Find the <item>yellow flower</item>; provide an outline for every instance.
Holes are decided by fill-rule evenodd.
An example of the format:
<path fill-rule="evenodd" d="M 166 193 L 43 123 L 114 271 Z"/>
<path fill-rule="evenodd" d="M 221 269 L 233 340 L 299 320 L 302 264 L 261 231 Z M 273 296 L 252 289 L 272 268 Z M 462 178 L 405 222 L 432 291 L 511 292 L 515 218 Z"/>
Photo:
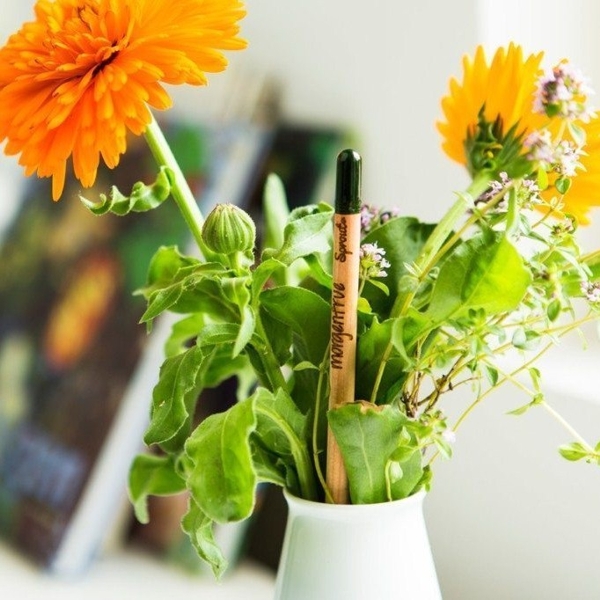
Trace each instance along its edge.
<path fill-rule="evenodd" d="M 467 167 L 473 177 L 482 169 L 489 169 L 497 176 L 500 171 L 508 171 L 510 176 L 534 175 L 535 165 L 525 157 L 523 142 L 529 134 L 547 128 L 554 136 L 565 129 L 559 116 L 551 120 L 542 112 L 535 110 L 536 92 L 541 73 L 542 52 L 524 58 L 522 48 L 511 43 L 507 49 L 499 48 L 488 65 L 482 46 L 477 47 L 474 57 L 466 56 L 463 60 L 463 82 L 450 79 L 449 94 L 442 99 L 442 109 L 445 119 L 436 125 L 443 138 L 442 148 L 449 157 Z M 589 223 L 587 213 L 592 206 L 600 206 L 600 120 L 594 116 L 589 122 L 577 124 L 586 134 L 585 152 L 580 161 L 582 168 L 578 169 L 569 190 L 561 199 L 561 211 L 574 215 L 581 224 Z M 554 200 L 558 193 L 552 184 L 540 197 L 548 203 L 541 210 L 553 210 Z M 551 184 L 557 179 L 557 175 L 551 175 Z"/>
<path fill-rule="evenodd" d="M 469 137 L 476 136 L 480 117 L 489 125 L 498 124 L 500 130 L 495 132 L 501 142 L 511 129 L 516 126 L 515 135 L 525 134 L 539 128 L 544 121 L 543 117 L 533 111 L 533 100 L 537 81 L 541 73 L 540 64 L 544 54 L 531 55 L 524 60 L 522 48 L 511 43 L 507 49 L 499 47 L 489 65 L 482 47 L 478 47 L 473 58 L 465 56 L 463 60 L 463 80 L 460 84 L 454 77 L 449 81 L 450 93 L 442 99 L 442 108 L 446 121 L 436 123 L 443 138 L 442 148 L 449 157 L 468 167 L 472 159 L 467 153 L 466 144 Z"/>
<path fill-rule="evenodd" d="M 206 73 L 221 72 L 228 64 L 221 51 L 243 49 L 247 43 L 238 37 L 240 20 L 246 14 L 241 0 L 38 0 L 35 6 L 35 20 L 24 24 L 0 51 L 0 141 L 6 141 L 5 153 L 18 156 L 27 174 L 53 178 L 53 198 L 58 200 L 63 190 L 67 163 L 71 155 L 75 174 L 85 188 L 94 184 L 100 156 L 109 167 L 115 167 L 126 148 L 127 131 L 142 135 L 151 118 L 148 106 L 163 110 L 171 106 L 171 100 L 162 84 L 179 84 L 206 85 Z"/>
<path fill-rule="evenodd" d="M 570 188 L 563 198 L 563 205 L 561 210 L 574 216 L 580 224 L 587 225 L 590 221 L 587 215 L 591 208 L 600 206 L 600 118 L 596 117 L 581 125 L 586 135 L 586 143 L 584 147 L 584 154 L 580 160 L 582 167 L 572 179 L 572 183 Z"/>

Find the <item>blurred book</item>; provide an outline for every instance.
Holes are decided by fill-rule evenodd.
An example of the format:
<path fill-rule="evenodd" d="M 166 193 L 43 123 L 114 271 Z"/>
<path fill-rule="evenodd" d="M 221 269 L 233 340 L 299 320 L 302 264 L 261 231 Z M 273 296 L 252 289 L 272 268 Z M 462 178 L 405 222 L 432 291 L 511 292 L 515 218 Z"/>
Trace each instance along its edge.
<path fill-rule="evenodd" d="M 4 225 L 0 251 L 0 532 L 9 542 L 49 570 L 66 576 L 83 571 L 98 551 L 123 507 L 129 463 L 139 450 L 148 419 L 153 387 L 158 377 L 168 324 L 160 320 L 150 336 L 138 321 L 145 308 L 143 299 L 132 292 L 144 284 L 149 260 L 160 244 L 188 245 L 187 229 L 173 201 L 145 214 L 92 216 L 78 200 L 79 184 L 70 177 L 62 201 L 53 204 L 48 180 L 26 179 L 12 219 Z M 205 213 L 212 202 L 245 202 L 251 183 L 272 141 L 271 124 L 278 114 L 264 80 L 248 100 L 247 96 L 237 109 L 229 107 L 227 115 L 203 125 L 195 121 L 165 122 L 165 134 Z M 125 194 L 137 180 L 152 181 L 157 170 L 143 140 L 134 137 L 117 170 L 101 169 L 95 187 L 84 194 L 91 199 L 115 184 Z"/>
<path fill-rule="evenodd" d="M 52 203 L 48 180 L 31 179 L 27 181 L 16 215 L 7 228 L 0 249 L 0 528 L 10 541 L 40 563 L 61 572 L 74 572 L 85 566 L 96 549 L 124 490 L 129 457 L 137 450 L 146 421 L 158 354 L 150 355 L 146 330 L 137 323 L 144 309 L 143 301 L 131 293 L 144 283 L 148 261 L 160 243 L 186 243 L 187 234 L 172 202 L 147 215 L 94 217 L 77 198 L 77 185 L 72 179 L 61 202 Z M 153 175 L 154 168 L 143 146 L 135 142 L 117 170 L 100 173 L 95 189 L 102 190 L 115 183 L 125 193 L 137 179 Z M 193 151 L 199 161 L 202 138 L 191 128 L 171 131 L 172 135 L 195 140 Z M 199 162 L 187 174 L 200 184 L 202 168 Z"/>

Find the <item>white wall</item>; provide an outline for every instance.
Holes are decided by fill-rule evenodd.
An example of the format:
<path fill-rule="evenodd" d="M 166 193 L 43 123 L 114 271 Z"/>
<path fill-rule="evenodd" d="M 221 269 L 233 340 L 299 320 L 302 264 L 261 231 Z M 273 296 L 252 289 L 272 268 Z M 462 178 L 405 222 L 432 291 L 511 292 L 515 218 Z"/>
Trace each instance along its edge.
<path fill-rule="evenodd" d="M 596 561 L 600 551 L 600 522 L 597 517 L 600 489 L 597 467 L 568 463 L 557 455 L 556 446 L 573 440 L 543 409 L 532 411 L 521 418 L 506 416 L 506 412 L 524 403 L 526 398 L 508 387 L 489 400 L 459 432 L 453 461 L 438 465 L 436 486 L 429 499 L 428 522 L 445 600 L 473 599 L 510 600 L 594 600 L 600 597 L 600 576 Z M 571 2 L 560 0 L 481 0 L 477 3 L 478 37 L 490 50 L 511 40 L 519 41 L 529 53 L 544 50 L 549 60 L 547 66 L 564 57 L 568 57 L 590 75 L 600 91 L 600 68 L 597 37 L 593 29 L 598 22 L 598 5 L 593 1 Z M 600 439 L 600 380 L 598 373 L 600 346 L 591 329 L 591 349 L 585 354 L 575 338 L 555 350 L 542 366 L 547 381 L 548 399 L 582 434 L 594 443 Z M 598 246 L 599 223 L 583 232 L 584 244 Z"/>
<path fill-rule="evenodd" d="M 442 155 L 433 122 L 440 116 L 439 103 L 451 75 L 460 74 L 460 57 L 480 42 L 491 48 L 512 39 L 525 45 L 530 52 L 545 49 L 552 60 L 569 55 L 591 75 L 600 91 L 600 50 L 594 29 L 600 12 L 595 0 L 437 0 L 372 0 L 363 3 L 344 0 L 248 0 L 249 15 L 244 23 L 244 34 L 250 41 L 249 50 L 231 57 L 233 67 L 267 69 L 279 75 L 287 85 L 285 112 L 290 119 L 351 124 L 363 137 L 357 146 L 364 158 L 364 200 L 379 204 L 393 204 L 426 220 L 438 217 L 451 200 L 451 191 L 464 185 L 465 175 Z M 592 600 L 600 598 L 599 535 L 600 478 L 593 466 L 568 464 L 556 455 L 555 446 L 571 439 L 540 410 L 518 419 L 503 414 L 525 400 L 506 391 L 492 400 L 459 432 L 454 461 L 438 464 L 438 475 L 427 505 L 429 528 L 445 600 Z M 600 436 L 600 408 L 587 400 L 598 400 L 598 368 L 584 367 L 573 345 L 566 345 L 547 369 L 554 378 L 550 398 L 595 442 Z M 4 1 L 0 33 L 3 37 L 16 26 L 32 0 Z M 177 110 L 191 112 L 203 103 L 203 92 L 177 92 Z M 577 395 L 569 391 L 576 382 L 584 390 Z"/>
<path fill-rule="evenodd" d="M 475 0 L 456 0 L 452 2 L 376 0 L 368 2 L 350 2 L 343 0 L 284 2 L 277 0 L 250 0 L 248 4 L 250 12 L 245 30 L 251 45 L 243 60 L 268 66 L 287 81 L 287 112 L 292 118 L 342 122 L 352 125 L 363 138 L 357 146 L 364 159 L 364 197 L 366 201 L 381 205 L 396 205 L 408 213 L 419 212 L 424 219 L 437 218 L 441 206 L 451 201 L 451 192 L 462 180 L 462 173 L 442 157 L 434 122 L 440 116 L 439 99 L 446 89 L 448 78 L 458 68 L 460 56 L 475 44 Z"/>

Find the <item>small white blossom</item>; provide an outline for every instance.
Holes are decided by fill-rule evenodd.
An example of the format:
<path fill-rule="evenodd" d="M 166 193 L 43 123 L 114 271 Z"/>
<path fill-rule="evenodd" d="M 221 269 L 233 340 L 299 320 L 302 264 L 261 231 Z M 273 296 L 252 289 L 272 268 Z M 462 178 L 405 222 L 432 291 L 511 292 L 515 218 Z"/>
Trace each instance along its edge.
<path fill-rule="evenodd" d="M 522 182 L 522 187 L 531 195 L 536 195 L 538 194 L 540 190 L 538 185 L 537 182 L 531 179 L 524 179 Z"/>
<path fill-rule="evenodd" d="M 391 265 L 384 257 L 385 253 L 384 249 L 378 247 L 377 243 L 368 243 L 362 245 L 360 251 L 360 264 L 361 278 L 366 279 L 385 277 L 388 275 L 385 269 L 389 268 Z"/>
<path fill-rule="evenodd" d="M 527 136 L 523 143 L 524 147 L 527 151 L 527 157 L 531 160 L 540 162 L 549 165 L 554 161 L 554 144 L 552 143 L 551 134 L 547 129 L 543 131 L 534 131 Z"/>
<path fill-rule="evenodd" d="M 600 303 L 600 282 L 593 282 L 585 281 L 581 283 L 581 289 L 586 298 L 590 303 L 595 304 Z"/>
<path fill-rule="evenodd" d="M 487 202 L 496 196 L 504 191 L 506 187 L 510 184 L 512 180 L 508 176 L 506 172 L 500 172 L 498 180 L 491 181 L 489 185 L 489 189 L 483 194 L 479 197 L 478 201 Z"/>
<path fill-rule="evenodd" d="M 576 175 L 576 169 L 581 165 L 579 160 L 582 154 L 581 149 L 577 148 L 572 142 L 565 140 L 561 141 L 555 149 L 554 160 L 554 170 L 561 175 L 569 177 Z"/>
<path fill-rule="evenodd" d="M 395 208 L 383 210 L 379 208 L 366 204 L 362 204 L 360 213 L 361 223 L 361 230 L 364 235 L 377 227 L 384 224 L 391 219 L 400 215 L 399 209 Z"/>
<path fill-rule="evenodd" d="M 456 441 L 456 432 L 450 429 L 446 429 L 448 430 L 443 431 L 441 435 L 442 438 L 448 443 L 453 445 Z"/>
<path fill-rule="evenodd" d="M 396 217 L 400 215 L 400 210 L 396 208 L 392 208 L 392 209 L 387 210 L 380 213 L 379 220 L 380 220 L 380 224 L 384 224 L 385 223 L 392 218 Z"/>
<path fill-rule="evenodd" d="M 568 63 L 563 61 L 556 66 L 539 80 L 534 102 L 534 111 L 552 117 L 556 116 L 568 119 L 577 119 L 588 120 L 593 114 L 586 105 L 587 97 L 594 94 L 588 83 L 588 79 L 577 69 Z"/>
<path fill-rule="evenodd" d="M 523 179 L 520 186 L 517 190 L 518 198 L 522 207 L 525 208 L 530 208 L 537 204 L 539 204 L 541 200 L 539 195 L 540 191 L 537 182 L 531 179 Z"/>
<path fill-rule="evenodd" d="M 507 173 L 503 171 L 499 173 L 499 180 L 493 181 L 490 186 L 491 190 L 494 195 L 502 191 L 511 183 L 511 179 L 508 177 Z"/>
<path fill-rule="evenodd" d="M 379 209 L 375 207 L 371 206 L 367 204 L 363 204 L 360 211 L 361 229 L 363 233 L 368 233 L 374 226 L 379 219 Z"/>
<path fill-rule="evenodd" d="M 550 132 L 547 130 L 542 131 L 535 131 L 528 135 L 523 143 L 526 151 L 528 159 L 539 163 L 541 167 L 548 171 L 552 171 L 562 176 L 571 177 L 575 175 L 577 168 L 581 166 L 580 159 L 583 153 L 582 149 L 578 147 L 572 142 L 567 140 L 563 140 L 556 144 L 552 141 Z"/>

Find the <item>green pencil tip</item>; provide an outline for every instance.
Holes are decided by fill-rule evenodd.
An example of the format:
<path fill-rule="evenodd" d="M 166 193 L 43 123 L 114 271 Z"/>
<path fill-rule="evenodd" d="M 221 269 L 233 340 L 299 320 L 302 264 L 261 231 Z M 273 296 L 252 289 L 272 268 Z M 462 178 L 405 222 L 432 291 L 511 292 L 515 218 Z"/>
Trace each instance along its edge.
<path fill-rule="evenodd" d="M 347 149 L 340 152 L 337 158 L 337 169 L 335 203 L 335 212 L 338 214 L 356 214 L 360 212 L 361 206 L 361 166 L 362 160 L 360 155 L 355 150 Z"/>

